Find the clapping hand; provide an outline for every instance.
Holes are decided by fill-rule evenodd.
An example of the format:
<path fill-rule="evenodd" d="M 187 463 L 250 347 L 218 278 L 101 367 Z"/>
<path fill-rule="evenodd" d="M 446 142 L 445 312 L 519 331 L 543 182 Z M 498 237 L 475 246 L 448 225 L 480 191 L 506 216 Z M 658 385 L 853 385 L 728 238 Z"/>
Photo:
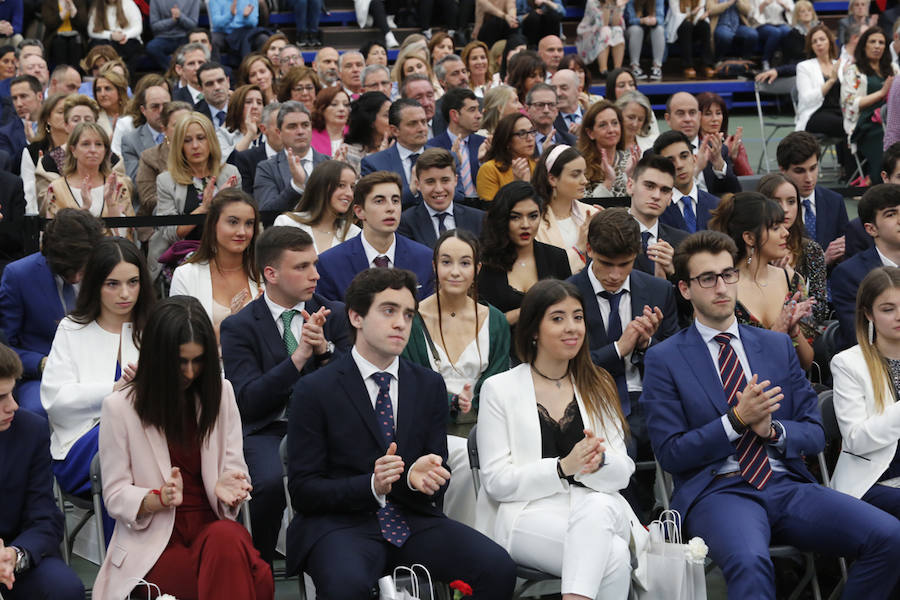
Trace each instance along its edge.
<path fill-rule="evenodd" d="M 104 189 L 104 203 L 108 210 L 109 216 L 114 217 L 124 216 L 125 210 L 121 202 L 123 196 L 122 192 L 124 184 L 118 178 L 115 172 L 112 172 L 107 179 Z"/>
<path fill-rule="evenodd" d="M 170 477 L 160 489 L 160 502 L 166 508 L 175 507 L 180 506 L 183 502 L 183 480 L 179 467 L 172 467 Z"/>
<path fill-rule="evenodd" d="M 327 317 L 331 311 L 323 306 L 319 310 L 311 315 L 304 309 L 301 313 L 305 321 L 301 328 L 301 338 L 298 350 L 304 345 L 303 353 L 306 359 L 314 352 L 321 355 L 327 351 L 327 341 L 324 334 L 324 327 Z"/>
<path fill-rule="evenodd" d="M 662 239 L 658 239 L 658 241 L 648 246 L 647 251 L 648 258 L 654 262 L 654 275 L 658 277 L 665 278 L 674 273 L 674 266 L 673 262 L 674 250 L 670 244 Z"/>
<path fill-rule="evenodd" d="M 286 155 L 288 160 L 288 164 L 294 185 L 299 188 L 303 188 L 304 187 L 307 176 L 302 164 L 301 157 L 295 155 L 291 148 L 287 147 L 286 150 Z"/>
<path fill-rule="evenodd" d="M 230 470 L 223 473 L 218 480 L 215 486 L 215 493 L 217 498 L 224 504 L 234 509 L 249 498 L 249 492 L 253 489 L 245 473 L 235 470 Z"/>
<path fill-rule="evenodd" d="M 136 373 L 137 365 L 133 363 L 129 363 L 122 371 L 121 376 L 114 386 L 113 390 L 117 391 L 122 389 L 132 381 Z"/>
<path fill-rule="evenodd" d="M 472 389 L 473 387 L 471 383 L 466 383 L 463 387 L 462 391 L 457 395 L 457 400 L 460 412 L 467 413 L 472 409 Z"/>
<path fill-rule="evenodd" d="M 590 474 L 596 472 L 603 462 L 605 447 L 603 443 L 605 438 L 599 438 L 589 429 L 583 429 L 585 437 L 576 444 L 567 456 L 559 460 L 560 467 L 566 476 L 573 476 L 579 474 Z"/>
<path fill-rule="evenodd" d="M 385 496 L 390 493 L 392 484 L 399 480 L 404 470 L 404 463 L 401 457 L 396 455 L 397 448 L 397 444 L 392 442 L 384 456 L 377 459 L 375 463 L 373 484 L 376 494 L 381 496 Z"/>
<path fill-rule="evenodd" d="M 90 210 L 92 203 L 91 189 L 90 181 L 90 177 L 87 176 L 83 178 L 80 186 L 80 190 L 82 203 L 82 209 Z"/>
<path fill-rule="evenodd" d="M 428 454 L 417 459 L 410 469 L 409 476 L 410 485 L 415 489 L 427 495 L 432 495 L 438 491 L 450 478 L 450 472 L 442 466 L 442 461 L 441 457 L 435 454 Z"/>
<path fill-rule="evenodd" d="M 251 298 L 249 291 L 245 288 L 236 294 L 230 301 L 230 312 L 232 315 L 238 313 Z"/>
<path fill-rule="evenodd" d="M 767 380 L 757 384 L 758 375 L 754 374 L 743 390 L 736 393 L 738 401 L 734 409 L 740 421 L 747 424 L 759 437 L 768 437 L 770 433 L 772 414 L 780 409 L 780 402 L 784 397 L 781 386 L 770 387 L 771 381 Z"/>
<path fill-rule="evenodd" d="M 178 6 L 175 6 L 171 7 L 171 18 L 174 20 L 178 20 L 180 17 L 180 9 Z"/>
<path fill-rule="evenodd" d="M 800 321 L 812 314 L 812 308 L 815 303 L 815 298 L 811 297 L 801 301 L 801 294 L 797 290 L 784 305 L 778 320 L 773 326 L 772 330 L 786 333 L 793 338 L 799 333 L 798 329 Z"/>
<path fill-rule="evenodd" d="M 5 545 L 2 539 L 0 539 L 0 584 L 5 585 L 8 589 L 13 589 L 13 585 L 15 581 L 15 567 L 17 560 L 17 554 L 12 548 Z"/>
<path fill-rule="evenodd" d="M 524 157 L 517 157 L 512 160 L 511 165 L 512 171 L 517 180 L 529 181 L 531 177 L 531 171 L 529 165 L 528 159 Z"/>
<path fill-rule="evenodd" d="M 216 177 L 212 176 L 209 180 L 204 188 L 200 206 L 201 210 L 200 212 L 206 213 L 209 209 L 213 198 L 216 192 Z"/>
<path fill-rule="evenodd" d="M 601 164 L 605 174 L 605 181 L 607 189 L 611 190 L 615 180 L 615 170 L 605 149 L 601 149 Z"/>

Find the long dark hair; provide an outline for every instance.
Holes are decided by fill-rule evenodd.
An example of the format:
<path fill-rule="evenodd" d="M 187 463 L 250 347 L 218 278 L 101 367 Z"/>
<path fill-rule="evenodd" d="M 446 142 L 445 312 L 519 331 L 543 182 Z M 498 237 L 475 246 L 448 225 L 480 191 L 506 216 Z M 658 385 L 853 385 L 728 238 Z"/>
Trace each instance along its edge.
<path fill-rule="evenodd" d="M 549 154 L 558 145 L 553 145 L 545 148 L 535 168 L 531 181 L 537 193 L 547 202 L 551 201 L 553 194 L 553 190 L 549 180 L 549 176 L 560 177 L 565 166 L 566 165 L 576 159 L 582 157 L 581 153 L 573 147 L 562 150 L 556 158 L 549 172 L 546 165 Z"/>
<path fill-rule="evenodd" d="M 516 123 L 519 119 L 527 119 L 533 129 L 534 125 L 533 122 L 529 116 L 516 112 L 507 115 L 500 119 L 494 131 L 492 142 L 481 164 L 490 160 L 494 160 L 499 171 L 504 172 L 510 169 L 513 157 L 510 147 L 515 129 Z"/>
<path fill-rule="evenodd" d="M 798 265 L 803 251 L 803 238 L 807 237 L 804 225 L 801 218 L 802 214 L 800 202 L 800 195 L 799 190 L 794 182 L 782 173 L 778 172 L 774 172 L 766 175 L 761 178 L 757 186 L 757 191 L 767 197 L 774 200 L 775 191 L 784 184 L 790 184 L 795 191 L 797 203 L 797 214 L 794 221 L 788 229 L 789 234 L 788 241 L 788 247 L 791 253 L 793 265 Z"/>
<path fill-rule="evenodd" d="M 520 102 L 525 104 L 526 99 L 526 95 L 529 90 L 525 87 L 526 81 L 537 72 L 541 72 L 541 80 L 543 80 L 546 73 L 546 67 L 539 55 L 535 51 L 523 50 L 518 53 L 509 61 L 507 77 L 508 84 L 516 89 Z"/>
<path fill-rule="evenodd" d="M 199 301 L 192 296 L 174 296 L 160 302 L 150 316 L 144 331 L 142 348 L 135 377 L 132 382 L 134 408 L 144 426 L 157 428 L 169 441 L 186 442 L 186 418 L 196 419 L 199 441 L 205 441 L 214 429 L 219 414 L 222 388 L 216 337 L 211 321 Z M 182 389 L 181 378 L 180 345 L 195 342 L 203 347 L 202 370 L 187 389 Z M 199 415 L 195 406 L 195 398 L 199 407 Z"/>
<path fill-rule="evenodd" d="M 478 240 L 471 232 L 461 229 L 451 229 L 441 234 L 434 246 L 432 263 L 434 271 L 435 289 L 435 296 L 437 307 L 439 334 L 443 348 L 447 347 L 444 339 L 439 284 L 437 270 L 441 247 L 447 239 L 456 238 L 468 245 L 471 249 L 475 271 L 472 284 L 468 291 L 468 296 L 475 301 L 475 326 L 474 337 L 479 358 L 479 364 L 481 364 L 480 346 L 478 342 L 478 335 L 480 328 L 478 316 L 478 289 L 477 285 L 478 273 L 478 267 L 481 261 L 480 245 Z"/>
<path fill-rule="evenodd" d="M 603 425 L 607 418 L 617 422 L 622 429 L 623 435 L 627 435 L 628 427 L 622 412 L 615 381 L 606 370 L 593 364 L 590 357 L 588 334 L 586 330 L 583 342 L 575 357 L 569 361 L 569 369 L 574 379 L 575 387 L 581 395 L 588 415 L 596 419 Z M 538 282 L 528 290 L 521 303 L 520 314 L 515 333 L 515 346 L 517 355 L 522 362 L 532 364 L 536 358 L 540 325 L 548 309 L 552 306 L 569 298 L 577 299 L 584 311 L 584 299 L 576 286 L 568 282 L 552 279 L 546 279 Z"/>
<path fill-rule="evenodd" d="M 352 102 L 348 120 L 348 131 L 344 138 L 344 144 L 359 144 L 367 151 L 374 148 L 376 134 L 374 124 L 378 113 L 385 103 L 390 103 L 390 99 L 381 92 L 366 92 Z"/>
<path fill-rule="evenodd" d="M 632 78 L 632 82 L 634 83 L 636 89 L 636 80 L 630 70 L 621 67 L 608 71 L 606 78 L 605 94 L 605 98 L 613 103 L 617 99 L 616 90 L 616 82 L 619 76 L 623 73 L 627 73 Z"/>
<path fill-rule="evenodd" d="M 701 117 L 703 112 L 714 105 L 718 106 L 722 113 L 722 122 L 720 128 L 720 132 L 727 134 L 728 130 L 728 109 L 724 100 L 719 94 L 712 92 L 703 92 L 697 95 L 698 104 Z"/>
<path fill-rule="evenodd" d="M 524 181 L 514 181 L 500 188 L 493 201 L 489 205 L 482 232 L 482 261 L 484 265 L 508 272 L 512 267 L 518 254 L 510 236 L 509 229 L 510 213 L 517 203 L 527 200 L 533 200 L 537 205 L 542 217 L 545 210 L 545 204 L 532 185 Z"/>
<path fill-rule="evenodd" d="M 318 164 L 310 175 L 303 194 L 297 204 L 293 213 L 288 213 L 290 217 L 300 223 L 311 225 L 316 225 L 324 219 L 332 196 L 340 184 L 341 178 L 345 171 L 350 170 L 356 178 L 356 170 L 348 163 L 336 160 L 327 160 Z M 342 240 L 346 238 L 347 233 L 353 220 L 352 206 L 344 215 L 338 215 L 333 223 L 335 236 Z M 302 216 L 295 213 L 308 213 L 308 216 Z"/>
<path fill-rule="evenodd" d="M 140 348 L 142 332 L 146 325 L 152 308 L 156 300 L 150 275 L 143 255 L 131 241 L 118 237 L 105 237 L 96 244 L 87 261 L 75 307 L 69 316 L 74 322 L 84 325 L 96 320 L 101 315 L 101 289 L 112 270 L 122 262 L 130 263 L 138 268 L 140 290 L 136 301 L 132 309 L 131 322 L 133 323 L 132 336 L 135 347 Z"/>
<path fill-rule="evenodd" d="M 227 205 L 238 202 L 242 202 L 248 205 L 253 209 L 256 226 L 253 231 L 253 236 L 243 254 L 242 262 L 245 273 L 259 285 L 261 281 L 255 258 L 255 242 L 259 232 L 260 218 L 258 206 L 254 198 L 239 188 L 226 188 L 217 193 L 211 202 L 204 225 L 203 232 L 198 249 L 186 262 L 191 263 L 208 263 L 216 257 L 218 245 L 216 227 L 222 212 Z"/>
<path fill-rule="evenodd" d="M 881 28 L 876 26 L 866 29 L 857 43 L 854 53 L 854 58 L 859 72 L 865 75 L 879 75 L 884 78 L 886 78 L 893 74 L 891 55 L 888 46 L 891 42 L 891 37 L 886 34 Z M 865 49 L 868 39 L 874 34 L 881 34 L 885 40 L 885 48 L 878 63 L 878 74 L 873 70 L 865 53 Z"/>
<path fill-rule="evenodd" d="M 736 263 L 748 255 L 748 247 L 743 237 L 744 232 L 752 233 L 758 247 L 763 244 L 768 229 L 784 221 L 784 211 L 778 203 L 757 192 L 742 192 L 729 196 L 723 197 L 718 207 L 713 211 L 709 224 L 709 228 L 727 234 L 735 243 L 738 251 Z"/>

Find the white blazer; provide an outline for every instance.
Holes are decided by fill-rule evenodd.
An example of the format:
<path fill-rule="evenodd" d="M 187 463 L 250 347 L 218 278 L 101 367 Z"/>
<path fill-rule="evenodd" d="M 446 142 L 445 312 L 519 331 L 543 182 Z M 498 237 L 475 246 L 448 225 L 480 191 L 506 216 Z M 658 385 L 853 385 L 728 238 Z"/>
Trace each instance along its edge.
<path fill-rule="evenodd" d="M 161 488 L 171 473 L 171 461 L 166 440 L 158 429 L 143 425 L 133 407 L 130 391 L 118 391 L 105 398 L 102 405 L 102 422 L 99 438 L 99 454 L 103 479 L 103 498 L 109 513 L 117 522 L 107 554 L 95 581 L 93 596 L 99 600 L 121 600 L 135 585 L 134 577 L 143 578 L 155 564 L 170 540 L 175 520 L 175 510 L 166 510 L 138 517 L 139 510 L 145 496 L 153 489 Z M 207 500 L 219 519 L 235 520 L 238 511 L 221 503 L 215 494 L 215 484 L 224 472 L 232 470 L 248 473 L 243 454 L 241 423 L 231 384 L 224 379 L 219 415 L 213 430 L 200 448 L 202 477 Z"/>
<path fill-rule="evenodd" d="M 210 268 L 208 263 L 186 263 L 177 267 L 174 272 L 170 289 L 170 296 L 183 295 L 192 296 L 198 299 L 212 321 L 213 319 L 213 294 Z M 251 294 L 249 301 L 255 300 L 259 293 L 259 287 L 256 282 L 248 277 L 248 286 Z"/>
<path fill-rule="evenodd" d="M 53 459 L 64 460 L 73 444 L 99 422 L 103 398 L 112 392 L 115 381 L 116 362 L 121 348 L 121 366 L 123 370 L 130 363 L 137 364 L 139 353 L 132 340 L 132 323 L 124 324 L 120 335 L 105 331 L 95 320 L 83 326 L 66 317 L 60 322 L 51 347 L 42 377 L 40 391 L 42 405 L 47 413 L 51 427 L 51 439 L 50 448 Z"/>
<path fill-rule="evenodd" d="M 530 364 L 522 364 L 508 371 L 492 376 L 485 381 L 481 389 L 477 436 L 482 488 L 477 501 L 476 528 L 508 550 L 515 520 L 531 501 L 568 491 L 570 484 L 558 477 L 556 458 L 542 458 L 540 425 Z M 632 532 L 639 557 L 646 540 L 647 533 L 619 491 L 627 486 L 636 466 L 627 454 L 621 426 L 604 426 L 588 417 L 583 400 L 576 389 L 575 395 L 583 422 L 599 436 L 605 438 L 606 464 L 590 475 L 576 475 L 575 479 L 594 491 L 611 495 L 619 500 L 620 510 L 626 513 L 632 524 Z"/>
<path fill-rule="evenodd" d="M 874 387 L 860 347 L 855 346 L 836 355 L 831 362 L 834 385 L 834 408 L 842 438 L 842 449 L 831 482 L 832 488 L 858 498 L 862 497 L 886 470 L 894 457 L 900 437 L 900 404 L 894 402 L 890 381 L 883 381 L 885 405 L 883 413 L 876 412 L 874 401 Z"/>
<path fill-rule="evenodd" d="M 816 58 L 812 58 L 798 63 L 796 69 L 796 84 L 798 92 L 798 103 L 796 115 L 796 124 L 795 131 L 804 131 L 809 119 L 824 103 L 824 97 L 820 91 L 826 80 Z M 840 85 L 837 81 L 834 85 Z"/>

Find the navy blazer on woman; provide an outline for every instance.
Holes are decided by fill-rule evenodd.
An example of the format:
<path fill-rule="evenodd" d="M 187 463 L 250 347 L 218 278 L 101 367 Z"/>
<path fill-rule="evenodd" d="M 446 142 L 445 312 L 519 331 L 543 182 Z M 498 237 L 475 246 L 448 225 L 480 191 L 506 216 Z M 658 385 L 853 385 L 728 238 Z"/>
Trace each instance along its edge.
<path fill-rule="evenodd" d="M 37 252 L 7 265 L 0 280 L 0 325 L 11 348 L 16 351 L 22 361 L 26 378 L 40 378 L 39 368 L 41 360 L 48 355 L 58 326 L 65 313 L 55 279 L 43 255 Z"/>
<path fill-rule="evenodd" d="M 708 192 L 698 189 L 698 196 L 696 210 L 697 231 L 707 229 L 711 211 L 717 207 L 720 201 L 718 197 Z M 684 231 L 688 231 L 683 215 L 673 200 L 668 206 L 659 218 L 659 222 L 664 224 Z"/>
<path fill-rule="evenodd" d="M 674 482 L 671 507 L 685 516 L 696 498 L 712 482 L 718 467 L 735 453 L 735 444 L 729 441 L 721 420 L 728 408 L 718 370 L 696 326 L 692 325 L 663 342 L 650 348 L 646 355 L 641 402 L 655 456 L 664 470 L 672 474 Z M 824 434 L 819 415 L 817 397 L 799 364 L 796 352 L 787 335 L 764 329 L 740 325 L 739 333 L 752 373 L 744 374 L 749 378 L 755 373 L 760 381 L 770 380 L 772 387 L 781 386 L 784 396 L 779 409 L 771 416 L 782 423 L 785 431 L 785 446 L 782 461 L 786 468 L 806 480 L 815 482 L 804 463 L 804 456 L 813 456 L 824 447 Z"/>
<path fill-rule="evenodd" d="M 349 284 L 358 273 L 370 267 L 362 243 L 360 234 L 324 252 L 319 255 L 318 269 L 320 277 L 316 291 L 324 298 L 341 301 Z M 423 299 L 433 293 L 433 278 L 432 251 L 426 246 L 395 233 L 395 257 L 393 267 L 412 271 L 416 275 L 419 285 L 418 299 Z"/>
<path fill-rule="evenodd" d="M 289 354 L 264 297 L 259 297 L 239 312 L 225 319 L 221 325 L 221 342 L 225 376 L 232 384 L 242 421 L 243 435 L 249 435 L 263 428 L 278 418 L 287 407 L 294 385 L 300 377 L 313 371 L 319 365 L 315 358 L 311 358 L 299 374 Z M 327 300 L 315 293 L 305 304 L 305 310 L 311 315 L 324 306 L 331 311 L 323 328 L 325 339 L 335 345 L 336 353 L 347 353 L 352 344 L 344 303 Z"/>
<path fill-rule="evenodd" d="M 586 324 L 590 342 L 591 358 L 594 363 L 608 371 L 615 379 L 623 412 L 627 417 L 631 410 L 625 375 L 625 359 L 618 356 L 614 343 L 607 335 L 607 325 L 603 320 L 595 293 L 587 272 L 589 266 L 567 280 L 578 287 L 585 302 Z M 630 296 L 631 308 L 630 313 L 632 319 L 642 315 L 644 306 L 659 307 L 664 316 L 655 336 L 651 341 L 651 345 L 666 339 L 678 331 L 678 320 L 673 285 L 666 280 L 633 269 L 630 276 Z M 622 323 L 623 329 L 628 323 Z"/>
<path fill-rule="evenodd" d="M 288 425 L 288 485 L 292 506 L 298 512 L 289 527 L 287 535 L 287 571 L 293 574 L 303 567 L 312 548 L 321 537 L 338 529 L 372 529 L 379 506 L 370 486 L 375 461 L 385 454 L 388 444 L 377 422 L 372 402 L 356 363 L 349 353 L 304 378 L 304 384 L 295 389 Z M 398 454 L 404 458 L 405 471 L 386 497 L 402 511 L 413 533 L 426 529 L 437 521 L 446 518 L 441 509 L 446 483 L 432 497 L 410 489 L 406 483 L 409 469 L 419 457 L 434 453 L 447 462 L 446 426 L 448 409 L 445 384 L 439 374 L 399 358 L 396 436 Z"/>
<path fill-rule="evenodd" d="M 437 236 L 433 220 L 424 203 L 421 203 L 403 211 L 397 232 L 402 235 L 414 241 L 432 248 L 437 240 Z M 484 217 L 484 211 L 454 202 L 453 207 L 453 216 L 456 228 L 466 230 L 480 238 Z"/>

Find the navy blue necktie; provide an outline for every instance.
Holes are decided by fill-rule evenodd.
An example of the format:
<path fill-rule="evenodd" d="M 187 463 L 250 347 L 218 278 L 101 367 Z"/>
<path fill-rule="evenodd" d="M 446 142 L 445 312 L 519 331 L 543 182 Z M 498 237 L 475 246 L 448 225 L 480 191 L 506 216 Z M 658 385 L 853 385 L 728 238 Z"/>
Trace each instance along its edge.
<path fill-rule="evenodd" d="M 810 199 L 809 198 L 802 200 L 803 208 L 804 224 L 808 235 L 812 240 L 816 239 L 816 230 L 817 226 L 816 221 L 816 216 L 813 210 Z"/>
<path fill-rule="evenodd" d="M 444 233 L 447 229 L 445 224 L 445 220 L 449 215 L 449 213 L 442 212 L 434 215 L 438 218 L 438 230 L 439 234 Z"/>
<path fill-rule="evenodd" d="M 371 376 L 379 388 L 375 406 L 375 417 L 388 446 L 395 440 L 394 415 L 389 391 L 392 375 L 386 372 L 376 372 Z M 385 506 L 378 509 L 377 516 L 383 537 L 391 544 L 400 547 L 404 544 L 410 534 L 409 526 L 399 509 L 388 500 Z M 406 482 L 398 481 L 395 485 L 406 485 Z"/>
<path fill-rule="evenodd" d="M 616 342 L 622 335 L 622 324 L 619 312 L 620 301 L 624 291 L 613 293 L 605 290 L 598 293 L 599 296 L 607 300 L 610 306 L 610 313 L 607 321 L 607 337 L 610 342 Z"/>
<path fill-rule="evenodd" d="M 216 119 L 219 127 L 221 127 L 224 123 L 226 118 L 226 114 L 225 111 L 220 110 L 216 115 Z"/>
<path fill-rule="evenodd" d="M 697 230 L 697 224 L 696 215 L 694 211 L 692 201 L 689 196 L 683 196 L 682 200 L 684 208 L 683 215 L 687 230 L 691 233 L 695 233 Z"/>
<path fill-rule="evenodd" d="M 649 242 L 651 235 L 650 231 L 645 231 L 640 234 L 641 236 L 642 252 L 645 256 L 647 254 Z"/>

